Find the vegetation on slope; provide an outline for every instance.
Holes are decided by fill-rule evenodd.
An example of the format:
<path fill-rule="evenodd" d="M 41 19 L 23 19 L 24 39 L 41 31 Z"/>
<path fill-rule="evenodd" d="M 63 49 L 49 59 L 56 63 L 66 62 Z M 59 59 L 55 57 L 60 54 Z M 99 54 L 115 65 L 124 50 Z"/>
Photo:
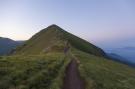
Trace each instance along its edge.
<path fill-rule="evenodd" d="M 86 83 L 86 89 L 135 89 L 135 69 L 132 68 L 126 65 L 110 60 L 100 57 L 99 57 L 89 54 L 79 51 L 74 51 L 73 53 L 76 58 L 80 61 L 80 65 L 79 68 L 81 76 L 85 79 Z"/>
<path fill-rule="evenodd" d="M 27 56 L 15 56 L 1 57 L 0 60 L 0 89 L 60 89 L 61 85 L 62 86 L 65 68 L 69 62 L 70 61 L 69 58 L 64 56 L 64 54 L 60 53 L 49 53 L 45 55 Z"/>
<path fill-rule="evenodd" d="M 56 25 L 52 25 L 42 30 L 38 33 L 35 35 L 22 46 L 16 49 L 15 54 L 25 54 L 23 55 L 30 54 L 38 54 L 42 52 L 48 48 L 50 48 L 54 46 L 54 45 L 58 45 L 62 44 L 63 45 L 67 42 L 72 46 L 78 49 L 91 54 L 99 56 L 105 56 L 105 54 L 101 49 L 78 37 L 74 35 L 69 33 L 70 32 L 65 31 L 61 28 Z"/>

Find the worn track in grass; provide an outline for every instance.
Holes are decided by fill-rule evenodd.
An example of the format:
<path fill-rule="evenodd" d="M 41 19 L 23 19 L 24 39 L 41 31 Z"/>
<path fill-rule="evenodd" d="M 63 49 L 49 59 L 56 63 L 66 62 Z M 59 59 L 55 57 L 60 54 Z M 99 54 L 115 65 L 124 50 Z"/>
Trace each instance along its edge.
<path fill-rule="evenodd" d="M 64 79 L 64 84 L 63 89 L 85 89 L 84 86 L 84 82 L 81 78 L 79 74 L 78 67 L 78 65 L 75 59 L 72 59 L 72 60 L 67 67 L 66 71 L 66 75 Z"/>

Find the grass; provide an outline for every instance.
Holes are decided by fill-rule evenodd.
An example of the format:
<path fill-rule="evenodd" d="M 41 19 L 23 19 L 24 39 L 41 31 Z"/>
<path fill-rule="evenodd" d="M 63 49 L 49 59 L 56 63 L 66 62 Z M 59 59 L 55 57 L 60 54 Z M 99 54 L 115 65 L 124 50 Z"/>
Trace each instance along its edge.
<path fill-rule="evenodd" d="M 0 56 L 0 89 L 61 89 L 63 85 L 63 80 L 65 75 L 65 71 L 66 67 L 70 61 L 72 56 L 77 58 L 80 62 L 79 67 L 80 74 L 83 79 L 85 80 L 86 88 L 87 89 L 135 89 L 135 69 L 123 64 L 106 59 L 102 57 L 95 56 L 81 51 L 74 49 L 76 48 L 71 48 L 71 49 L 67 55 L 65 56 L 63 52 L 59 52 L 59 46 L 55 45 L 52 49 L 56 51 L 52 51 L 47 53 L 43 53 L 36 55 L 24 55 L 26 56 L 20 55 L 4 56 Z M 61 49 L 61 44 L 60 47 Z"/>
<path fill-rule="evenodd" d="M 62 86 L 65 69 L 70 60 L 69 59 L 69 58 L 64 56 L 64 54 L 60 53 L 49 53 L 45 55 L 23 56 L 16 56 L 0 57 L 0 89 L 60 89 Z"/>
<path fill-rule="evenodd" d="M 101 57 L 99 57 L 92 55 L 79 51 L 75 51 L 73 52 L 75 57 L 77 57 L 80 62 L 79 70 L 81 75 L 85 80 L 86 84 L 86 89 L 135 89 L 135 69 L 123 64 L 112 61 Z"/>
<path fill-rule="evenodd" d="M 105 56 L 105 54 L 103 50 L 92 44 L 88 42 L 87 41 L 80 38 L 72 34 L 65 31 L 63 33 L 63 38 L 69 42 L 73 47 L 84 52 L 95 55 L 100 56 Z"/>
<path fill-rule="evenodd" d="M 65 46 L 65 42 L 67 42 L 72 46 L 80 50 L 94 55 L 101 56 L 105 56 L 105 53 L 102 51 L 103 50 L 90 43 L 85 40 L 82 39 L 70 33 L 55 25 L 52 25 L 42 30 L 36 34 L 29 40 L 21 46 L 16 49 L 14 53 L 14 54 L 29 55 L 31 54 L 36 55 L 41 53 L 42 52 L 43 52 L 48 49 L 55 48 L 57 46 L 62 45 L 60 46 Z"/>

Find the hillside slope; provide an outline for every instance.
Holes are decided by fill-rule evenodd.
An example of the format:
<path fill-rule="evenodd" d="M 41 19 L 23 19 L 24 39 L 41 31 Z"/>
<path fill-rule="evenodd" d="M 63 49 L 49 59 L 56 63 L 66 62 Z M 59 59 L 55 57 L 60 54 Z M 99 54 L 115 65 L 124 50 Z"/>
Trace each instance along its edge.
<path fill-rule="evenodd" d="M 89 54 L 78 50 L 73 50 L 75 51 L 72 51 L 75 58 L 79 60 L 79 67 L 80 73 L 83 78 L 84 80 L 85 78 L 86 84 L 86 89 L 135 89 L 135 69 L 126 65 L 115 61 L 109 60 L 105 58 L 100 57 Z"/>
<path fill-rule="evenodd" d="M 0 55 L 6 55 L 10 53 L 12 49 L 13 49 L 22 44 L 22 42 L 15 41 L 11 39 L 7 38 L 0 37 Z"/>
<path fill-rule="evenodd" d="M 100 48 L 99 48 L 80 38 L 68 32 L 63 30 L 63 29 L 56 25 L 52 25 L 42 30 L 38 33 L 36 34 L 22 46 L 16 49 L 15 54 L 25 54 L 23 55 L 30 54 L 38 54 L 54 50 L 59 50 L 63 51 L 65 47 L 65 46 L 67 43 L 71 46 L 76 48 L 82 51 L 95 55 L 101 56 L 105 56 L 104 50 L 103 52 Z"/>

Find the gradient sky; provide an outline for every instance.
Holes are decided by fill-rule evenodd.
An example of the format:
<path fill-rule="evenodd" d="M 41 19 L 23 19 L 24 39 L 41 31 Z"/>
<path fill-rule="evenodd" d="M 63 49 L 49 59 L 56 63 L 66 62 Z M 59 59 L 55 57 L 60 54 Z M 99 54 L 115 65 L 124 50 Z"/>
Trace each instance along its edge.
<path fill-rule="evenodd" d="M 4 37 L 8 37 L 15 40 L 24 40 L 28 39 L 37 32 L 46 27 L 52 24 L 56 24 L 68 31 L 89 41 L 101 47 L 113 47 L 130 46 L 134 46 L 135 44 L 135 0 L 0 0 L 0 36 Z"/>

